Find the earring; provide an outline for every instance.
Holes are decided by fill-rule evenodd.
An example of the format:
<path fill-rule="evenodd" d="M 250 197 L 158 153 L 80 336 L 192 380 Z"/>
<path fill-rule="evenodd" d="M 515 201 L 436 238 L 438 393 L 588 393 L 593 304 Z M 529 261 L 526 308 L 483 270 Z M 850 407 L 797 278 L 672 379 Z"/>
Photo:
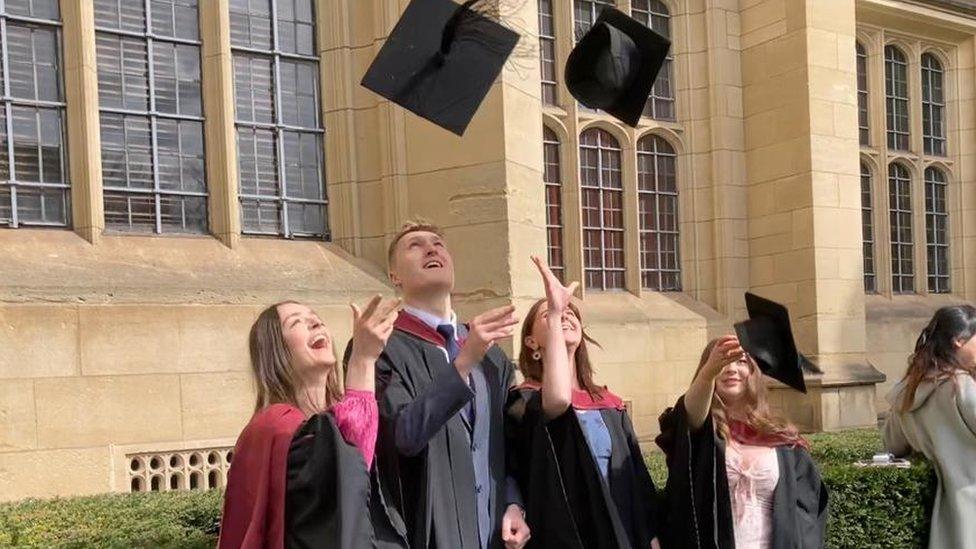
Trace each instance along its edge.
<path fill-rule="evenodd" d="M 542 356 L 539 350 L 534 350 L 531 355 L 532 359 L 536 361 L 537 361 L 541 360 Z"/>

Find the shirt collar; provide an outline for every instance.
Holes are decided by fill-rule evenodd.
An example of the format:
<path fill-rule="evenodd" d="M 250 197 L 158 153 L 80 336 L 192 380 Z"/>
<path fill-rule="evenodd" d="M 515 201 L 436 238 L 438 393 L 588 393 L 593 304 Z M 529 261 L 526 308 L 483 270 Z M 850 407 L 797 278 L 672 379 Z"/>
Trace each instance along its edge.
<path fill-rule="evenodd" d="M 455 312 L 451 311 L 450 318 L 444 319 L 434 314 L 408 305 L 404 305 L 403 309 L 407 312 L 414 316 L 433 329 L 436 330 L 439 325 L 446 324 L 450 324 L 454 329 L 456 335 L 457 333 L 457 325 Z"/>

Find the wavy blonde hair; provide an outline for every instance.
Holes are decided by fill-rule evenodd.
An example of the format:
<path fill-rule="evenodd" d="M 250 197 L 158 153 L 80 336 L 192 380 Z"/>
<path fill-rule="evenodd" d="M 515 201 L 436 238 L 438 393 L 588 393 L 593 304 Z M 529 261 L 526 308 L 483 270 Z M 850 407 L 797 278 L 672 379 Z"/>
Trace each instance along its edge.
<path fill-rule="evenodd" d="M 764 381 L 763 376 L 752 356 L 746 355 L 746 360 L 749 365 L 750 374 L 746 380 L 745 403 L 746 416 L 742 419 L 746 424 L 757 431 L 761 436 L 781 439 L 800 443 L 801 439 L 798 429 L 792 424 L 773 414 L 768 403 L 768 390 Z M 722 439 L 728 441 L 730 437 L 729 419 L 726 407 L 717 391 L 713 391 L 710 413 L 717 432 Z M 697 378 L 719 339 L 713 339 L 708 343 L 703 351 L 695 376 Z"/>

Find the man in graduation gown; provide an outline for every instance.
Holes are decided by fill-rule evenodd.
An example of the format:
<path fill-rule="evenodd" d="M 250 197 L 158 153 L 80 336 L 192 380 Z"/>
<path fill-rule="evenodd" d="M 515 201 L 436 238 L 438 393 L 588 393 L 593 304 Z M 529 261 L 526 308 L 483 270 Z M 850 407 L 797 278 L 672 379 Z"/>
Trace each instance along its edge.
<path fill-rule="evenodd" d="M 377 391 L 380 413 L 376 466 L 381 496 L 390 519 L 414 548 L 460 549 L 519 548 L 530 534 L 524 520 L 517 485 L 506 473 L 503 409 L 509 388 L 514 384 L 514 365 L 493 342 L 511 336 L 517 323 L 512 306 L 499 308 L 475 317 L 467 326 L 458 323 L 450 302 L 455 278 L 453 261 L 437 226 L 414 223 L 404 226 L 389 248 L 390 280 L 400 291 L 405 305 L 377 365 Z"/>

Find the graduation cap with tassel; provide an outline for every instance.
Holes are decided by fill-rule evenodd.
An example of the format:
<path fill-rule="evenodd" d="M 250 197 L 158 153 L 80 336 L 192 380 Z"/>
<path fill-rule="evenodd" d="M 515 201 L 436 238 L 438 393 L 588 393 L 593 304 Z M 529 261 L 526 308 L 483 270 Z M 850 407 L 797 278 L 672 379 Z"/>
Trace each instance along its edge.
<path fill-rule="evenodd" d="M 815 373 L 820 373 L 814 364 L 797 351 L 792 332 L 788 310 L 785 306 L 746 291 L 745 298 L 749 319 L 735 324 L 734 328 L 743 349 L 752 356 L 763 373 L 801 392 L 807 393 L 803 374 L 804 370 Z"/>
<path fill-rule="evenodd" d="M 363 86 L 441 127 L 461 137 L 520 38 L 518 34 L 477 10 L 478 0 L 467 0 L 462 5 L 449 0 L 412 0 L 361 81 Z"/>

